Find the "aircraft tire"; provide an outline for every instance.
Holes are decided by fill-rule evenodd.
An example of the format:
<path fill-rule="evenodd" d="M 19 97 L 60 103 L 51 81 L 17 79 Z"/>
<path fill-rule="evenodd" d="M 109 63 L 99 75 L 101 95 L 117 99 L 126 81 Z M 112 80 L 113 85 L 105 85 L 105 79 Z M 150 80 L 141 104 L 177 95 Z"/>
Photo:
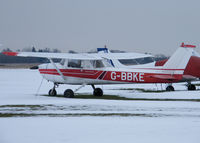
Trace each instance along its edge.
<path fill-rule="evenodd" d="M 71 89 L 67 89 L 66 91 L 65 89 L 64 96 L 64 97 L 69 98 L 74 98 L 74 93 Z"/>
<path fill-rule="evenodd" d="M 174 87 L 170 85 L 166 87 L 166 91 L 174 91 Z"/>
<path fill-rule="evenodd" d="M 103 96 L 103 90 L 100 88 L 95 88 L 93 92 L 93 95 L 96 96 Z"/>
<path fill-rule="evenodd" d="M 48 93 L 50 97 L 51 96 L 56 96 L 57 94 L 56 90 L 54 89 L 50 89 Z"/>
<path fill-rule="evenodd" d="M 192 91 L 190 90 L 196 90 L 196 86 L 193 84 L 189 84 L 188 86 L 188 90 Z"/>

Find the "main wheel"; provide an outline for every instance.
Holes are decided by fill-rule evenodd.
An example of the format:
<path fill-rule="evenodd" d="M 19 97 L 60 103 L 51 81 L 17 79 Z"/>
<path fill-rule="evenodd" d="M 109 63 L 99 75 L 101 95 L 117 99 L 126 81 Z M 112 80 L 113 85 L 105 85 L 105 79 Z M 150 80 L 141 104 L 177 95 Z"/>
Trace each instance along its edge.
<path fill-rule="evenodd" d="M 101 88 L 95 88 L 93 92 L 93 95 L 96 96 L 103 96 L 103 92 Z"/>
<path fill-rule="evenodd" d="M 196 90 L 196 86 L 193 84 L 189 84 L 188 86 L 188 90 Z"/>
<path fill-rule="evenodd" d="M 171 86 L 167 86 L 166 91 L 174 91 L 174 87 L 170 85 Z"/>
<path fill-rule="evenodd" d="M 50 89 L 48 93 L 50 97 L 51 96 L 56 96 L 57 94 L 56 90 L 54 89 Z"/>
<path fill-rule="evenodd" d="M 66 91 L 65 89 L 64 96 L 64 97 L 69 98 L 73 98 L 74 97 L 74 93 L 71 89 L 67 89 Z"/>

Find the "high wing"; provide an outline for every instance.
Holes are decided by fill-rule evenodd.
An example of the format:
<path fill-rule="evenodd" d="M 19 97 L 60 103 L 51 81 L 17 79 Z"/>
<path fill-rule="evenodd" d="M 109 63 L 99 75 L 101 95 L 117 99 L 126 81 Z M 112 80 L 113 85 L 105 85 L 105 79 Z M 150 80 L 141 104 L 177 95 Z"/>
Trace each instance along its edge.
<path fill-rule="evenodd" d="M 73 59 L 88 60 L 98 60 L 102 59 L 101 57 L 92 55 L 93 54 L 80 54 L 64 53 L 52 53 L 36 52 L 3 52 L 4 55 L 14 56 L 27 57 L 33 57 L 48 58 L 66 59 Z"/>
<path fill-rule="evenodd" d="M 103 58 L 108 59 L 131 59 L 140 58 L 143 57 L 141 58 L 147 57 L 151 57 L 153 56 L 148 54 L 134 53 L 99 53 L 97 54 L 96 52 L 96 55 L 98 55 Z"/>
<path fill-rule="evenodd" d="M 68 53 L 52 53 L 34 52 L 3 52 L 4 55 L 14 56 L 29 57 L 33 57 L 50 58 L 68 59 L 91 60 L 95 60 L 110 59 L 130 59 L 143 57 L 147 57 L 151 56 L 147 54 L 133 53 L 80 53 L 76 54 Z"/>

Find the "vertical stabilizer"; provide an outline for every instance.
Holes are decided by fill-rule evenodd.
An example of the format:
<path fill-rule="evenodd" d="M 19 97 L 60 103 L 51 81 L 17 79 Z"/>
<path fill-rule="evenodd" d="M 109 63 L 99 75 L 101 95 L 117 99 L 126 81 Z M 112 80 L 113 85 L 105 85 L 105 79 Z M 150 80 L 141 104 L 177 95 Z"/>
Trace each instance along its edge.
<path fill-rule="evenodd" d="M 194 52 L 194 48 L 197 46 L 191 45 L 185 45 L 183 42 L 182 44 L 169 59 L 164 65 L 163 68 L 166 69 L 184 70 L 186 67 L 189 61 L 191 56 L 192 56 Z"/>

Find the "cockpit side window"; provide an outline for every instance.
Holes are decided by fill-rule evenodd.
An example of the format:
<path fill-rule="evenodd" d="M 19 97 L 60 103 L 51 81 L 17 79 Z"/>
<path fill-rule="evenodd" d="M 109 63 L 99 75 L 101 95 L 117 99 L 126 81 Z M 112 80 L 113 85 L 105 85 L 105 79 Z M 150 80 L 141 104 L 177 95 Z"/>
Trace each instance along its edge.
<path fill-rule="evenodd" d="M 69 60 L 68 63 L 68 67 L 77 68 L 81 68 L 81 60 Z"/>

